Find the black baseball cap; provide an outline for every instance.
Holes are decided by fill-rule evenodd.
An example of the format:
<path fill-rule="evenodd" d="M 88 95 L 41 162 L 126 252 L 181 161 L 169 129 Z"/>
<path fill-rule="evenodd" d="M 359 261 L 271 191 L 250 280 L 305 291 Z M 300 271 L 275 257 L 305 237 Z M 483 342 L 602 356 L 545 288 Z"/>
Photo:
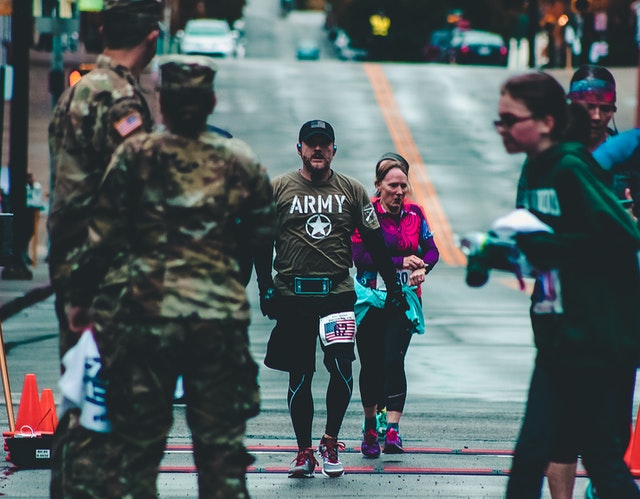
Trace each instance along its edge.
<path fill-rule="evenodd" d="M 299 134 L 298 142 L 305 142 L 313 136 L 316 135 L 322 135 L 329 139 L 331 143 L 335 142 L 335 136 L 333 128 L 328 122 L 321 120 L 313 120 L 305 123 L 301 128 Z"/>

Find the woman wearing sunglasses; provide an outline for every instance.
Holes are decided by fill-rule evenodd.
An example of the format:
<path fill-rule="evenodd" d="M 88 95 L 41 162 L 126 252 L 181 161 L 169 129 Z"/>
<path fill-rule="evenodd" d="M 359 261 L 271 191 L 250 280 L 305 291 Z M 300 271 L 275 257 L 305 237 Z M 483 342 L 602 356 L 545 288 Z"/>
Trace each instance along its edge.
<path fill-rule="evenodd" d="M 640 493 L 623 459 L 627 441 L 621 435 L 621 420 L 625 419 L 627 438 L 631 422 L 632 391 L 618 389 L 630 385 L 640 358 L 640 337 L 637 326 L 640 322 L 640 275 L 636 253 L 640 248 L 640 233 L 632 219 L 597 173 L 598 165 L 583 144 L 566 140 L 580 137 L 576 131 L 588 121 L 584 108 L 575 104 L 567 105 L 567 97 L 561 85 L 547 73 L 534 72 L 509 78 L 501 88 L 496 125 L 508 153 L 526 153 L 518 188 L 517 206 L 528 210 L 553 229 L 551 233 L 531 233 L 516 235 L 517 245 L 537 271 L 530 312 L 537 352 L 525 415 L 515 450 L 507 491 L 507 499 L 540 498 L 546 465 L 554 458 L 558 442 L 562 441 L 565 451 L 573 456 L 581 454 L 583 463 L 602 498 L 640 498 Z M 629 409 L 623 415 L 623 404 Z"/>

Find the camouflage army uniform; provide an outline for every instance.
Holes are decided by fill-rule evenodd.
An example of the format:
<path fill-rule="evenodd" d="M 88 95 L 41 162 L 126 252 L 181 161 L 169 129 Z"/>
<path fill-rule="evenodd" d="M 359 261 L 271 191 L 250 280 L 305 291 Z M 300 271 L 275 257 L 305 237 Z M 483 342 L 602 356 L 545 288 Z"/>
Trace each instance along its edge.
<path fill-rule="evenodd" d="M 49 128 L 49 144 L 51 159 L 51 205 L 47 223 L 48 227 L 50 247 L 48 260 L 50 277 L 57 296 L 56 308 L 61 325 L 60 338 L 60 349 L 61 357 L 77 340 L 78 336 L 65 328 L 64 305 L 68 300 L 70 263 L 76 259 L 81 248 L 86 240 L 88 223 L 97 190 L 113 151 L 127 137 L 136 132 L 152 130 L 153 118 L 139 84 L 127 68 L 115 65 L 109 57 L 100 54 L 97 59 L 97 68 L 83 77 L 79 82 L 64 93 L 56 106 Z"/>
<path fill-rule="evenodd" d="M 98 187 L 114 150 L 126 137 L 139 132 L 148 132 L 154 127 L 150 110 L 134 73 L 103 53 L 97 59 L 97 68 L 64 93 L 57 103 L 49 128 L 49 143 L 51 158 L 50 212 L 47 220 L 50 248 L 48 259 L 50 277 L 56 293 L 56 309 L 60 330 L 60 357 L 76 343 L 79 336 L 69 330 L 65 310 L 69 297 L 71 262 L 76 260 L 87 237 L 88 221 Z M 78 409 L 65 410 L 59 422 L 54 436 L 50 490 L 51 497 L 106 497 L 106 493 L 91 493 L 101 484 L 107 490 L 114 481 L 117 461 L 112 463 L 102 456 L 116 454 L 106 449 L 114 444 L 110 436 L 89 431 L 80 426 Z M 151 40 L 146 38 L 156 30 L 162 13 L 162 3 L 158 0 L 103 0 L 103 28 L 119 33 L 105 38 L 106 46 L 124 51 L 142 47 L 151 49 Z M 154 54 L 136 50 L 133 62 L 142 63 Z M 87 477 L 91 479 L 90 490 L 86 490 Z"/>
<path fill-rule="evenodd" d="M 158 469 L 172 422 L 172 405 L 177 376 L 183 374 L 188 423 L 192 432 L 200 495 L 209 498 L 247 498 L 245 467 L 253 461 L 243 445 L 246 420 L 259 412 L 258 369 L 250 354 L 248 337 L 249 307 L 238 257 L 240 243 L 257 249 L 267 244 L 275 235 L 275 214 L 270 183 L 250 148 L 240 140 L 205 132 L 195 139 L 165 131 L 133 136 L 117 149 L 103 181 L 90 226 L 90 246 L 73 271 L 73 304 L 81 304 L 85 296 L 112 295 L 111 289 L 122 289 L 115 314 L 107 324 L 96 323 L 96 337 L 103 363 L 103 374 L 107 382 L 107 406 L 114 436 L 121 440 L 122 464 L 116 494 L 155 498 Z M 242 225 L 244 234 L 238 235 L 237 226 Z"/>

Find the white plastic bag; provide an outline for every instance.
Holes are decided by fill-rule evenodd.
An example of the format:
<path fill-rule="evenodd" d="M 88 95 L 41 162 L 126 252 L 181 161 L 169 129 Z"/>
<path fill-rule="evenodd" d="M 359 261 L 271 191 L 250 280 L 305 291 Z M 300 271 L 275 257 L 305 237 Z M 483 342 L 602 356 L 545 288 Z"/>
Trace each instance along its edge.
<path fill-rule="evenodd" d="M 107 433 L 111 432 L 111 426 L 107 413 L 105 398 L 105 384 L 100 375 L 102 365 L 99 352 L 91 329 L 87 329 L 82 334 L 78 342 L 64 356 L 62 362 L 66 370 L 58 383 L 63 397 L 62 406 L 63 412 L 72 407 L 77 407 L 81 409 L 80 421 L 81 425 L 90 430 L 102 433 Z"/>

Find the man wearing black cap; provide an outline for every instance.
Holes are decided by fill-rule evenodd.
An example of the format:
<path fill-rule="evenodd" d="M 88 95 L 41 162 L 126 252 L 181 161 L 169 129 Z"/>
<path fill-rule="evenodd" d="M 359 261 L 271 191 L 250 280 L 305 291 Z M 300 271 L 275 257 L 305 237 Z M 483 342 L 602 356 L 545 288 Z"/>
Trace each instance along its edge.
<path fill-rule="evenodd" d="M 114 150 L 129 136 L 153 129 L 153 117 L 138 81 L 140 74 L 155 56 L 162 9 L 161 0 L 104 0 L 101 31 L 105 48 L 96 61 L 96 68 L 63 93 L 55 107 L 49 127 L 49 145 L 51 160 L 50 210 L 47 225 L 50 245 L 48 259 L 50 277 L 56 296 L 56 314 L 59 322 L 61 358 L 77 342 L 79 335 L 69 330 L 65 310 L 69 303 L 71 269 L 87 237 L 87 229 L 99 183 Z M 108 436 L 96 434 L 80 426 L 78 410 L 62 407 L 63 414 L 57 428 L 53 447 L 51 497 L 66 497 L 90 494 L 84 488 L 80 493 L 76 487 L 89 477 L 95 487 L 109 482 L 110 466 L 100 466 L 96 456 L 87 455 L 86 450 L 95 449 L 98 457 L 105 454 L 104 447 L 87 444 L 108 440 Z M 103 300 L 102 312 L 109 315 L 113 308 L 110 300 Z"/>
<path fill-rule="evenodd" d="M 316 463 L 312 441 L 313 402 L 311 384 L 315 368 L 316 337 L 320 336 L 325 366 L 331 375 L 326 395 L 327 417 L 325 431 L 318 448 L 323 474 L 330 477 L 339 477 L 345 472 L 337 452 L 345 447 L 337 438 L 353 390 L 352 363 L 354 359 L 355 317 L 353 310 L 355 299 L 354 285 L 348 269 L 352 266 L 351 236 L 357 227 L 389 290 L 387 304 L 398 309 L 407 309 L 407 302 L 396 279 L 395 269 L 383 240 L 378 221 L 366 190 L 358 181 L 333 170 L 331 164 L 337 150 L 333 126 L 322 120 L 311 120 L 300 128 L 297 149 L 302 161 L 302 168 L 273 179 L 273 187 L 278 219 L 279 232 L 275 242 L 275 280 L 271 274 L 271 254 L 255 260 L 263 314 L 278 320 L 268 343 L 265 365 L 274 369 L 289 372 L 288 405 L 299 450 L 289 473 L 290 478 L 313 477 Z"/>

